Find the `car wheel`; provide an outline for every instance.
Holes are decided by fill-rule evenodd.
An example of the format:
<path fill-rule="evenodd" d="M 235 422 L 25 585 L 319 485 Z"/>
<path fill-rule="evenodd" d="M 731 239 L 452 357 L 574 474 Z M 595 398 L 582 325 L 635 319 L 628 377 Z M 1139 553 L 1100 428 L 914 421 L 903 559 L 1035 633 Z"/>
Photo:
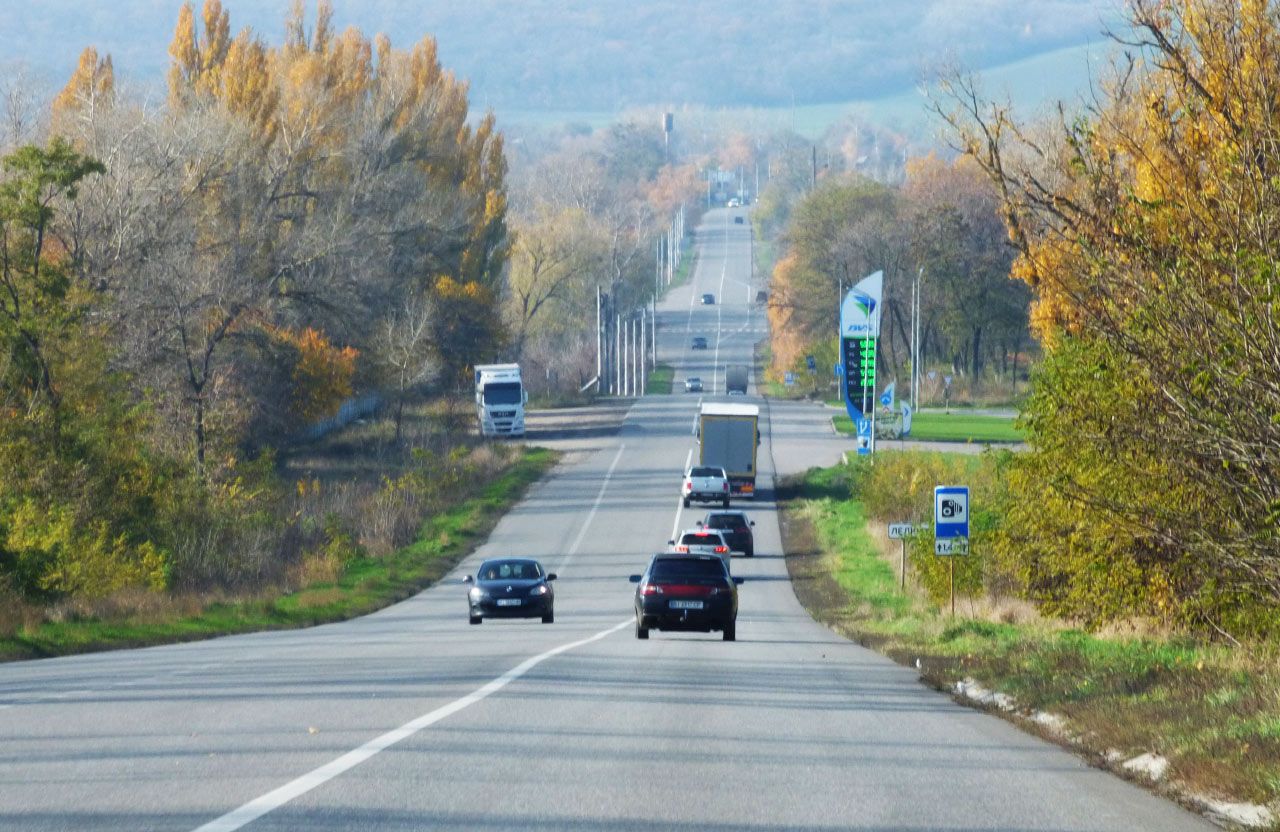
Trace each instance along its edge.
<path fill-rule="evenodd" d="M 736 622 L 732 622 L 724 626 L 723 633 L 723 640 L 729 642 L 736 641 Z"/>
<path fill-rule="evenodd" d="M 549 624 L 554 622 L 554 609 L 547 611 L 542 617 L 542 623 Z"/>
<path fill-rule="evenodd" d="M 745 553 L 746 557 L 754 557 L 754 549 L 752 545 L 746 549 Z"/>
<path fill-rule="evenodd" d="M 646 640 L 649 638 L 649 630 L 641 625 L 640 620 L 637 618 L 635 633 L 637 639 Z"/>
<path fill-rule="evenodd" d="M 684 498 L 683 501 L 683 507 L 685 508 L 689 508 L 690 506 L 690 502 L 689 498 Z"/>
<path fill-rule="evenodd" d="M 478 625 L 482 623 L 482 617 L 480 616 L 471 615 L 469 618 L 469 623 L 472 625 Z"/>

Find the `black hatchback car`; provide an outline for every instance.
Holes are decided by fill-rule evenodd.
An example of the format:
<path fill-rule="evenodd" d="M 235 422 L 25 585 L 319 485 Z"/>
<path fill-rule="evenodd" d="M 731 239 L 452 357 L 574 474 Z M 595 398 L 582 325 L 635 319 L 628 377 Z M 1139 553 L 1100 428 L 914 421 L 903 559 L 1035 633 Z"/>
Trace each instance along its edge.
<path fill-rule="evenodd" d="M 698 522 L 699 527 L 721 531 L 732 552 L 741 553 L 748 557 L 754 556 L 754 537 L 753 533 L 754 521 L 749 520 L 746 514 L 740 511 L 711 511 L 706 514 L 703 520 Z"/>
<path fill-rule="evenodd" d="M 556 573 L 547 573 L 537 560 L 525 558 L 500 558 L 483 561 L 475 576 L 466 575 L 463 582 L 471 587 L 468 594 L 470 624 L 481 624 L 484 618 L 524 618 L 541 617 L 543 623 L 554 623 L 554 592 L 549 583 L 557 578 Z"/>
<path fill-rule="evenodd" d="M 658 554 L 653 557 L 643 575 L 630 575 L 630 581 L 638 584 L 635 594 L 636 638 L 648 639 L 650 629 L 677 631 L 721 632 L 725 641 L 735 641 L 738 604 L 737 586 L 742 583 L 742 578 L 732 578 L 720 558 L 714 555 Z"/>

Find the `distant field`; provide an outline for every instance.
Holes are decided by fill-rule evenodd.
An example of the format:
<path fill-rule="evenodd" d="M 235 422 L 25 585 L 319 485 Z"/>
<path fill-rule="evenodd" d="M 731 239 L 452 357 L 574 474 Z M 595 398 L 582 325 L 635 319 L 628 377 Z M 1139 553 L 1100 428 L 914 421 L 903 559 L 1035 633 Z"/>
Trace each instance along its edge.
<path fill-rule="evenodd" d="M 1014 419 L 996 416 L 977 415 L 954 412 L 950 414 L 942 413 L 930 413 L 918 414 L 913 417 L 911 433 L 908 438 L 915 440 L 951 442 L 999 442 L 1016 443 L 1025 441 L 1025 437 L 1014 425 Z M 833 417 L 833 423 L 839 434 L 854 435 L 856 431 L 851 419 L 846 415 L 840 414 Z"/>
<path fill-rule="evenodd" d="M 986 94 L 998 100 L 1009 100 L 1023 115 L 1032 115 L 1035 110 L 1057 100 L 1071 101 L 1086 93 L 1090 80 L 1096 80 L 1110 48 L 1108 43 L 1063 48 L 1025 59 L 981 70 L 982 87 Z M 730 108 L 708 109 L 729 123 L 758 125 L 768 123 L 779 129 L 789 129 L 811 139 L 820 138 L 828 128 L 850 115 L 856 115 L 870 122 L 910 134 L 928 131 L 935 122 L 919 89 L 909 89 L 891 95 L 794 107 Z M 581 124 L 599 129 L 629 117 L 625 111 L 551 110 L 522 110 L 504 109 L 497 112 L 500 124 L 547 128 L 568 124 Z M 677 131 L 681 122 L 681 114 L 677 112 Z"/>

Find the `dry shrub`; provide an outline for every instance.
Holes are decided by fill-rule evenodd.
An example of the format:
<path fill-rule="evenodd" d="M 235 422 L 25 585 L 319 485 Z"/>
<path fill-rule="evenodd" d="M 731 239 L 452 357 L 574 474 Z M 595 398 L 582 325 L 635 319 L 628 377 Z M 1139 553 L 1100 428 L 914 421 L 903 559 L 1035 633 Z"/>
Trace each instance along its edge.
<path fill-rule="evenodd" d="M 288 570 L 288 581 L 291 586 L 301 588 L 324 584 L 334 584 L 342 575 L 346 564 L 342 558 L 330 552 L 319 552 L 305 556 Z"/>
<path fill-rule="evenodd" d="M 0 583 L 0 638 L 7 638 L 38 627 L 44 620 L 43 610 L 39 607 L 30 604 L 2 583 Z"/>

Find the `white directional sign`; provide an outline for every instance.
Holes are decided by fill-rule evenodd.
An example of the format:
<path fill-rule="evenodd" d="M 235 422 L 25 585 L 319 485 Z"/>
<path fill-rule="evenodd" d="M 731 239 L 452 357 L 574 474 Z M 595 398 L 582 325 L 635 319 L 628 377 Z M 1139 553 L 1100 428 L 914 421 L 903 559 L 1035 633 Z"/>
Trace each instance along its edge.
<path fill-rule="evenodd" d="M 935 555 L 948 556 L 963 555 L 967 554 L 968 544 L 967 538 L 937 538 L 935 541 Z"/>
<path fill-rule="evenodd" d="M 917 532 L 915 525 L 911 523 L 892 523 L 888 525 L 888 535 L 890 539 L 902 539 L 914 536 Z"/>

